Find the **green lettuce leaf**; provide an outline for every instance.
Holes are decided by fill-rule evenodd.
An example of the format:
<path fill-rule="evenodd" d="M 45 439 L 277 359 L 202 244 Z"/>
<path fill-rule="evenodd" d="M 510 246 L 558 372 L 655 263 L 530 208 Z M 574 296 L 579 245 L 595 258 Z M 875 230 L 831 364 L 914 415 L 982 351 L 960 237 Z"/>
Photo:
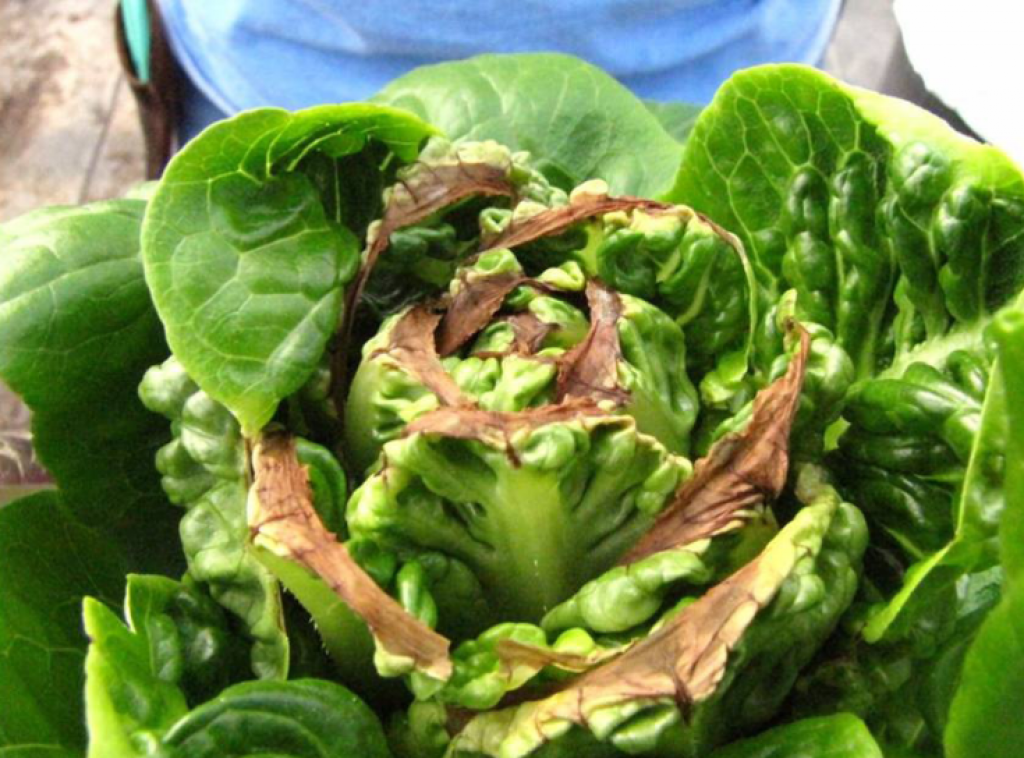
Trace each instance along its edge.
<path fill-rule="evenodd" d="M 803 720 L 773 728 L 753 737 L 733 743 L 713 753 L 709 758 L 801 758 L 805 756 L 817 758 L 883 758 L 883 753 L 864 723 L 854 715 L 844 713 L 834 715 Z"/>
<path fill-rule="evenodd" d="M 155 636 L 167 630 L 149 627 L 148 618 L 137 618 L 131 593 L 126 602 L 127 628 L 111 609 L 92 598 L 86 598 L 83 607 L 84 626 L 90 642 L 86 663 L 86 697 L 89 732 L 89 758 L 136 758 L 150 753 L 162 734 L 189 710 L 184 694 L 164 668 L 164 652 Z"/>
<path fill-rule="evenodd" d="M 169 758 L 218 758 L 225 756 L 260 758 L 267 756 L 278 758 L 390 758 L 380 722 L 368 707 L 342 686 L 323 680 L 301 679 L 287 682 L 246 682 L 227 689 L 216 698 L 194 710 L 174 725 L 163 738 L 161 746 Z"/>
<path fill-rule="evenodd" d="M 790 287 L 798 291 L 797 318 L 826 326 L 851 357 L 858 379 L 871 376 L 927 341 L 946 340 L 930 348 L 945 356 L 958 338 L 977 343 L 978 326 L 1019 291 L 1024 280 L 1024 178 L 1011 161 L 996 148 L 980 145 L 956 133 L 936 117 L 905 102 L 848 87 L 813 69 L 794 65 L 772 65 L 747 70 L 732 76 L 702 113 L 685 147 L 683 163 L 669 199 L 695 207 L 742 238 L 769 300 Z M 927 360 L 926 346 L 914 353 L 914 360 Z"/>
<path fill-rule="evenodd" d="M 614 193 L 653 197 L 669 189 L 681 156 L 681 147 L 643 103 L 605 72 L 580 60 L 560 54 L 543 53 L 511 55 L 485 55 L 466 60 L 421 67 L 395 80 L 374 97 L 375 101 L 411 111 L 441 129 L 450 139 L 494 139 L 514 150 L 528 150 L 536 166 L 554 183 L 566 190 L 590 178 L 605 179 Z"/>
<path fill-rule="evenodd" d="M 1024 542 L 1021 538 L 1024 527 L 1024 370 L 1024 311 L 1016 307 L 998 317 L 996 332 L 1000 345 L 1000 361 L 1006 389 L 1006 411 L 1010 427 L 1005 481 L 1006 505 L 1000 527 L 1000 559 L 1007 577 L 1003 600 L 983 624 L 964 661 L 961 683 L 952 704 L 944 741 L 949 758 L 1001 758 L 1016 755 L 1024 743 L 1024 724 L 1019 717 L 1024 707 Z"/>
<path fill-rule="evenodd" d="M 988 391 L 974 430 L 975 436 L 955 503 L 954 518 L 955 530 L 951 540 L 945 546 L 912 565 L 907 571 L 900 591 L 868 620 L 863 633 L 869 642 L 922 634 L 921 630 L 914 628 L 917 620 L 928 616 L 932 606 L 943 603 L 942 596 L 961 576 L 974 571 L 983 571 L 997 564 L 997 529 L 1004 506 L 1005 494 L 1003 478 L 1006 443 L 1006 403 L 1003 391 L 1003 379 L 997 363 L 990 379 Z"/>
<path fill-rule="evenodd" d="M 411 115 L 380 106 L 353 104 L 317 107 L 294 113 L 272 108 L 250 111 L 211 127 L 182 150 L 169 165 L 147 211 L 142 241 L 146 278 L 172 350 L 201 388 L 232 411 L 249 437 L 270 421 L 281 399 L 300 388 L 313 374 L 343 311 L 343 289 L 358 270 L 360 241 L 380 194 L 381 170 L 389 155 L 407 163 L 416 157 L 420 143 L 435 130 Z"/>
<path fill-rule="evenodd" d="M 85 626 L 91 640 L 86 663 L 90 758 L 139 758 L 156 755 L 165 758 L 200 758 L 204 756 L 287 756 L 297 758 L 384 758 L 388 755 L 379 722 L 369 708 L 345 688 L 328 681 L 303 679 L 287 682 L 244 682 L 229 687 L 190 711 L 188 701 L 203 694 L 210 683 L 211 667 L 223 672 L 239 669 L 223 658 L 232 656 L 230 634 L 218 609 L 192 586 L 157 576 L 131 576 L 125 604 L 125 624 L 109 608 L 90 597 L 84 603 Z"/>
<path fill-rule="evenodd" d="M 0 509 L 0 681 L 0 754 L 15 756 L 80 756 L 86 741 L 81 693 L 84 685 L 83 665 L 88 641 L 81 628 L 79 609 L 83 595 L 92 595 L 115 606 L 123 593 L 125 562 L 116 545 L 97 532 L 76 522 L 56 492 L 46 491 L 18 500 Z"/>
<path fill-rule="evenodd" d="M 666 131 L 680 143 L 685 143 L 696 122 L 697 118 L 703 109 L 703 106 L 685 102 L 663 102 L 651 100 L 643 100 L 644 105 L 658 120 Z"/>
<path fill-rule="evenodd" d="M 33 412 L 32 428 L 37 455 L 59 484 L 66 504 L 83 524 L 99 529 L 128 554 L 135 570 L 179 571 L 181 563 L 173 535 L 178 514 L 163 498 L 151 460 L 156 448 L 170 436 L 166 422 L 148 413 L 132 394 L 146 368 L 167 355 L 161 328 L 146 288 L 139 253 L 139 232 L 146 203 L 135 200 L 117 200 L 78 207 L 58 207 L 34 211 L 0 226 L 0 332 L 4 337 L 0 356 L 0 378 L 20 395 Z"/>
<path fill-rule="evenodd" d="M 451 750 L 476 751 L 503 758 L 526 755 L 582 726 L 600 740 L 631 754 L 649 753 L 694 758 L 773 718 L 800 669 L 832 631 L 856 589 L 858 564 L 867 539 L 863 520 L 856 508 L 841 502 L 835 490 L 820 479 L 820 471 L 807 468 L 800 477 L 800 498 L 807 503 L 754 560 L 655 628 L 644 639 L 613 660 L 590 670 L 546 697 L 475 716 L 453 739 Z"/>
<path fill-rule="evenodd" d="M 192 578 L 208 585 L 214 599 L 239 618 L 252 642 L 252 670 L 260 677 L 285 678 L 289 659 L 289 640 L 284 629 L 280 592 L 276 579 L 248 552 L 249 533 L 246 521 L 247 475 L 246 449 L 238 423 L 228 410 L 198 387 L 174 356 L 148 370 L 139 387 L 139 395 L 146 407 L 172 421 L 173 439 L 158 451 L 155 462 L 167 497 L 187 511 L 180 524 L 180 542 Z"/>

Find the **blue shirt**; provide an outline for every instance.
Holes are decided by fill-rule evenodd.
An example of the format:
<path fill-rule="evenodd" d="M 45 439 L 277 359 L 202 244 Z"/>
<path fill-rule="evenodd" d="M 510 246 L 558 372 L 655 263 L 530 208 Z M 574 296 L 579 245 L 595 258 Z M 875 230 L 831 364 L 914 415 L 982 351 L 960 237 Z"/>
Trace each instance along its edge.
<path fill-rule="evenodd" d="M 215 111 L 207 119 L 267 104 L 296 109 L 316 104 L 366 100 L 392 79 L 420 65 L 487 52 L 559 51 L 572 54 L 599 65 L 643 98 L 706 103 L 732 71 L 759 63 L 783 61 L 819 63 L 834 25 L 841 0 L 359 0 L 161 0 L 161 9 L 174 53 L 197 91 Z"/>

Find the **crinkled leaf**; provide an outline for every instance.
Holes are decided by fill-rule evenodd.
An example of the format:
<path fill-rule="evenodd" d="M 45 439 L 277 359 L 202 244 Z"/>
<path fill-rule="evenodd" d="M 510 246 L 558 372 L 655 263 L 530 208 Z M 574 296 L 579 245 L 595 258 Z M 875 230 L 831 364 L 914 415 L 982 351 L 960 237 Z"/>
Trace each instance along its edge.
<path fill-rule="evenodd" d="M 798 333 L 786 373 L 757 395 L 744 429 L 719 439 L 706 457 L 697 461 L 692 478 L 685 481 L 651 527 L 619 561 L 619 566 L 584 584 L 573 596 L 550 611 L 541 623 L 549 631 L 580 625 L 598 632 L 622 631 L 645 621 L 660 609 L 667 593 L 679 584 L 702 585 L 719 579 L 750 558 L 773 532 L 774 519 L 763 510 L 779 495 L 787 479 L 790 429 L 798 407 L 808 354 L 809 336 L 801 327 L 793 327 Z"/>
<path fill-rule="evenodd" d="M 591 670 L 543 699 L 475 717 L 455 736 L 450 751 L 476 750 L 489 755 L 522 756 L 568 733 L 572 725 L 583 726 L 595 736 L 631 753 L 671 749 L 673 755 L 698 756 L 744 729 L 753 728 L 773 716 L 782 703 L 797 672 L 829 634 L 853 596 L 858 565 L 866 540 L 863 521 L 854 508 L 840 502 L 836 492 L 821 481 L 819 471 L 807 470 L 801 478 L 801 497 L 809 502 L 758 557 L 613 660 Z"/>
<path fill-rule="evenodd" d="M 870 376 L 923 341 L 970 329 L 1008 300 L 1024 285 L 1024 182 L 1018 169 L 998 150 L 958 135 L 938 118 L 907 103 L 846 86 L 811 68 L 785 64 L 757 67 L 732 76 L 701 115 L 684 149 L 683 167 L 669 197 L 705 213 L 741 236 L 770 298 L 791 287 L 798 291 L 797 318 L 826 326 L 851 357 L 858 378 Z"/>
<path fill-rule="evenodd" d="M 668 453 L 654 438 L 639 434 L 631 417 L 609 414 L 587 399 L 513 412 L 498 412 L 469 408 L 440 408 L 421 416 L 407 426 L 405 436 L 384 445 L 383 464 L 352 496 L 347 511 L 352 535 L 374 540 L 408 555 L 439 551 L 467 567 L 480 581 L 485 612 L 468 604 L 459 612 L 460 622 L 472 629 L 510 618 L 534 622 L 588 579 L 607 569 L 644 530 L 689 470 L 688 462 Z"/>
<path fill-rule="evenodd" d="M 492 627 L 476 638 L 465 641 L 453 651 L 453 675 L 437 696 L 443 702 L 475 710 L 485 710 L 497 706 L 505 696 L 529 683 L 546 670 L 579 673 L 589 670 L 607 659 L 617 657 L 628 643 L 600 644 L 584 630 L 576 629 L 549 639 L 542 629 L 532 624 L 509 622 Z"/>
<path fill-rule="evenodd" d="M 785 484 L 788 471 L 789 432 L 798 406 L 808 356 L 809 336 L 801 327 L 795 326 L 798 344 L 785 375 L 757 395 L 749 423 L 742 433 L 726 436 L 715 443 L 708 455 L 697 462 L 693 477 L 684 483 L 669 506 L 660 513 L 654 525 L 621 559 L 620 563 L 630 563 L 660 551 L 687 544 L 712 535 L 726 527 L 735 517 L 736 512 L 776 498 Z"/>
<path fill-rule="evenodd" d="M 187 510 L 180 523 L 180 542 L 193 578 L 208 585 L 213 598 L 240 619 L 252 643 L 251 658 L 253 672 L 260 677 L 285 678 L 289 659 L 289 641 L 284 629 L 280 593 L 276 580 L 247 550 L 249 535 L 246 519 L 246 472 L 245 445 L 238 422 L 223 405 L 217 402 L 195 384 L 174 356 L 147 371 L 139 388 L 139 394 L 147 408 L 171 420 L 175 437 L 156 454 L 156 467 L 162 475 L 162 484 L 169 499 Z"/>
<path fill-rule="evenodd" d="M 774 534 L 777 527 L 769 509 L 760 506 L 733 512 L 729 522 L 710 535 L 616 566 L 583 585 L 574 595 L 548 612 L 540 624 L 549 632 L 578 627 L 601 633 L 626 632 L 646 622 L 664 609 L 666 599 L 690 588 L 704 587 L 720 580 L 751 559 Z"/>
<path fill-rule="evenodd" d="M 608 413 L 617 407 L 634 418 L 641 433 L 653 436 L 673 453 L 685 454 L 698 409 L 697 394 L 687 375 L 685 335 L 669 315 L 637 298 L 619 295 L 595 279 L 588 281 L 573 260 L 529 278 L 511 250 L 495 249 L 484 252 L 459 269 L 446 300 L 436 304 L 418 304 L 386 320 L 378 334 L 363 346 L 363 359 L 353 379 L 346 406 L 348 452 L 358 468 L 365 470 L 376 460 L 383 444 L 414 428 L 424 414 L 447 408 L 430 423 L 458 424 L 452 409 L 483 420 L 477 411 L 507 413 L 529 412 L 526 425 L 534 425 L 548 413 L 566 413 L 564 406 L 590 406 L 586 413 Z M 583 289 L 589 314 L 575 306 Z M 504 423 L 511 427 L 518 423 L 510 416 Z"/>
<path fill-rule="evenodd" d="M 603 71 L 580 60 L 565 55 L 544 54 L 486 55 L 465 60 L 422 67 L 391 82 L 374 100 L 415 112 L 454 139 L 493 139 L 515 150 L 528 150 L 538 166 L 549 179 L 567 189 L 595 176 L 606 180 L 615 192 L 653 197 L 669 189 L 680 159 L 680 146 L 635 96 Z"/>
<path fill-rule="evenodd" d="M 588 277 L 596 277 L 616 292 L 641 298 L 673 317 L 685 333 L 685 352 L 680 355 L 694 376 L 701 376 L 701 401 L 719 417 L 733 413 L 749 396 L 749 371 L 758 316 L 758 291 L 752 269 L 739 239 L 691 208 L 638 198 L 609 196 L 606 182 L 595 180 L 578 187 L 569 195 L 569 203 L 545 209 L 524 201 L 512 211 L 482 241 L 487 248 L 517 247 L 525 262 L 538 261 L 546 265 L 575 261 Z"/>
<path fill-rule="evenodd" d="M 908 568 L 900 591 L 872 615 L 864 629 L 864 637 L 870 642 L 916 635 L 914 628 L 918 616 L 928 616 L 930 605 L 941 602 L 942 593 L 968 572 L 986 570 L 997 563 L 997 530 L 1006 499 L 1004 476 L 1007 436 L 1007 416 L 1003 377 L 996 362 L 993 368 L 955 506 L 955 533 L 948 544 Z"/>

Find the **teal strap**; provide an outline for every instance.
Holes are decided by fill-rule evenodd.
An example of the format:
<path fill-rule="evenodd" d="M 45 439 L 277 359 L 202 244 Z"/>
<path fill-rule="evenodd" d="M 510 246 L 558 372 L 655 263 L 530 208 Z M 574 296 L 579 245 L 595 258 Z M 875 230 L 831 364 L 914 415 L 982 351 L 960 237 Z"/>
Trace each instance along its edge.
<path fill-rule="evenodd" d="M 136 77 L 143 83 L 148 83 L 150 74 L 150 29 L 147 4 L 146 0 L 121 0 L 120 6 L 123 26 L 127 43 Z"/>

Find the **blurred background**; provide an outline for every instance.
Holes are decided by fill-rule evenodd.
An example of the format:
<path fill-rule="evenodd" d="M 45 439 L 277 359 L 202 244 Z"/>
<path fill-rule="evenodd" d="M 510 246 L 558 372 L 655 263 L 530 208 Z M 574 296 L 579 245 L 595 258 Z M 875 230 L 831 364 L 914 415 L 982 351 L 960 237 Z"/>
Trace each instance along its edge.
<path fill-rule="evenodd" d="M 114 0 L 0 0 L 0 223 L 38 206 L 79 203 L 116 196 L 146 177 L 146 152 L 132 91 L 122 71 L 114 41 Z M 941 7 L 950 10 L 953 0 L 845 0 L 821 66 L 844 82 L 912 100 L 942 115 L 960 130 L 969 132 L 968 125 L 930 93 L 908 59 L 907 50 L 934 70 L 962 65 L 963 45 L 943 47 L 944 35 L 955 34 L 958 16 L 947 12 L 932 34 L 928 15 Z M 25 454 L 31 449 L 27 413 L 0 384 L 0 503 L 5 482 L 32 482 L 46 475 Z M 968 56 L 1007 56 L 1009 48 L 1000 39 L 1020 28 L 995 17 L 1018 4 L 1007 0 L 974 0 L 968 9 L 958 2 L 965 30 L 973 23 L 989 30 L 981 39 L 984 50 Z M 986 103 L 1006 101 L 1005 92 L 993 92 L 997 81 L 971 80 L 970 70 L 956 78 L 938 74 L 930 82 L 933 88 L 945 89 L 963 102 L 972 99 Z M 996 122 L 1020 138 L 1019 120 L 1000 118 Z"/>
<path fill-rule="evenodd" d="M 132 94 L 122 72 L 113 40 L 114 3 L 109 0 L 1 0 L 0 11 L 0 105 L 0 223 L 40 205 L 84 202 L 114 196 L 144 177 L 144 148 Z M 845 0 L 822 67 L 845 82 L 914 100 L 942 113 L 963 130 L 966 126 L 929 94 L 909 64 L 891 0 Z"/>

